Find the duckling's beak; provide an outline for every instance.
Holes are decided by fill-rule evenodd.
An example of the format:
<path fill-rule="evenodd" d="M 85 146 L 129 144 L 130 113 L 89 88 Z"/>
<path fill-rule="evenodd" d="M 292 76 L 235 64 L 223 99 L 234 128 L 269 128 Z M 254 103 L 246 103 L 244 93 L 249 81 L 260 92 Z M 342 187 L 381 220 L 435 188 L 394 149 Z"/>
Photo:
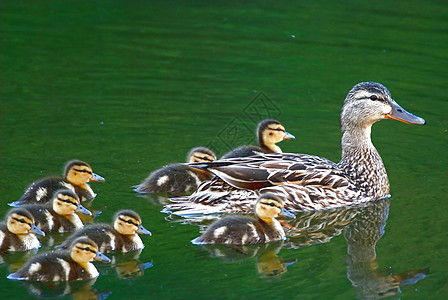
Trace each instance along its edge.
<path fill-rule="evenodd" d="M 280 211 L 279 216 L 287 217 L 288 218 L 295 219 L 295 215 L 288 210 L 283 207 L 282 206 L 281 213 Z"/>
<path fill-rule="evenodd" d="M 45 236 L 45 232 L 44 232 L 38 228 L 35 224 L 32 224 L 30 230 L 28 231 L 39 235 Z"/>
<path fill-rule="evenodd" d="M 386 118 L 401 121 L 408 124 L 425 124 L 426 122 L 425 120 L 408 112 L 402 108 L 399 104 L 398 105 L 393 99 L 391 104 L 392 108 L 391 112 L 385 115 Z"/>
<path fill-rule="evenodd" d="M 149 235 L 150 235 L 151 237 L 152 233 L 141 225 L 140 224 L 136 232 L 140 234 Z"/>
<path fill-rule="evenodd" d="M 284 134 L 283 140 L 288 139 L 295 139 L 295 136 L 285 131 L 285 136 Z"/>
<path fill-rule="evenodd" d="M 104 182 L 105 180 L 106 179 L 101 176 L 95 173 L 92 173 L 92 177 L 88 180 L 91 181 L 93 181 Z"/>
<path fill-rule="evenodd" d="M 95 261 L 101 261 L 109 263 L 111 262 L 111 259 L 99 251 L 98 252 L 97 250 L 96 255 L 94 258 Z"/>
<path fill-rule="evenodd" d="M 79 204 L 78 205 L 76 210 L 74 211 L 79 212 L 80 212 L 80 213 L 88 215 L 92 215 L 92 212 L 85 208 L 83 205 Z"/>

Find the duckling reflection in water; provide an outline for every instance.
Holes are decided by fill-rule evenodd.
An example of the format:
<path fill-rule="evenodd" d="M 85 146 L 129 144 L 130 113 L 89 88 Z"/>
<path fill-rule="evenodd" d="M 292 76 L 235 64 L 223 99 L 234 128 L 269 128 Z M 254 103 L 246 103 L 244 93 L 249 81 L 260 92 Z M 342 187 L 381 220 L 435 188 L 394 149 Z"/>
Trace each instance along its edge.
<path fill-rule="evenodd" d="M 21 251 L 26 251 L 40 247 L 40 242 L 33 233 L 45 236 L 45 233 L 36 226 L 34 218 L 30 212 L 23 208 L 17 208 L 10 210 L 6 217 L 6 222 L 0 222 L 0 252 Z"/>
<path fill-rule="evenodd" d="M 16 207 L 27 204 L 42 204 L 50 202 L 55 191 L 63 188 L 72 190 L 76 193 L 81 201 L 93 200 L 96 195 L 87 183 L 90 181 L 105 181 L 105 179 L 97 174 L 93 173 L 92 168 L 86 162 L 78 160 L 72 160 L 67 163 L 64 170 L 64 177 L 48 177 L 31 183 L 19 200 L 11 203 L 8 205 Z"/>
<path fill-rule="evenodd" d="M 91 261 L 96 260 L 110 262 L 110 259 L 99 251 L 95 242 L 85 237 L 82 237 L 75 240 L 70 247 L 70 252 L 57 253 L 53 252 L 46 253 L 32 258 L 18 271 L 7 276 L 8 279 L 16 280 L 37 281 L 47 282 L 50 281 L 61 281 L 84 280 L 98 277 L 99 273 Z"/>
<path fill-rule="evenodd" d="M 75 193 L 67 189 L 62 189 L 55 192 L 52 201 L 47 204 L 42 204 L 24 205 L 20 207 L 27 209 L 33 216 L 37 227 L 46 233 L 53 232 L 72 232 L 84 226 L 80 218 L 76 213 L 77 212 L 88 215 L 92 215 L 92 213 L 83 206 L 82 206 L 78 197 Z"/>
<path fill-rule="evenodd" d="M 276 120 L 272 119 L 267 119 L 260 122 L 257 127 L 256 134 L 259 146 L 243 146 L 235 149 L 223 155 L 220 159 L 224 159 L 240 157 L 244 157 L 266 153 L 283 153 L 280 147 L 276 145 L 278 143 L 284 140 L 291 139 L 296 139 L 293 135 L 285 131 L 285 127 L 281 123 Z"/>
<path fill-rule="evenodd" d="M 290 218 L 295 218 L 295 216 L 283 207 L 283 202 L 280 197 L 267 193 L 259 196 L 254 207 L 254 212 L 255 218 L 243 216 L 228 216 L 215 222 L 199 237 L 192 240 L 192 244 L 234 244 L 239 245 L 265 243 L 282 240 L 286 239 L 285 233 L 282 226 L 279 221 L 274 219 L 280 215 Z"/>
<path fill-rule="evenodd" d="M 179 195 L 185 192 L 189 192 L 194 191 L 201 182 L 212 177 L 212 174 L 206 171 L 195 169 L 185 164 L 172 164 L 164 167 L 153 172 L 139 185 L 134 186 L 134 191 L 141 193 L 159 193 L 166 192 L 175 195 Z M 196 147 L 190 151 L 187 157 L 187 163 L 210 162 L 216 160 L 216 155 L 209 149 L 205 147 Z"/>
<path fill-rule="evenodd" d="M 145 246 L 138 234 L 152 235 L 150 231 L 143 227 L 141 218 L 135 211 L 129 210 L 121 210 L 115 215 L 113 228 L 110 224 L 95 224 L 87 226 L 77 231 L 58 247 L 66 250 L 77 237 L 87 237 L 95 242 L 98 246 L 100 251 L 107 253 L 118 251 L 121 252 L 127 252 L 141 249 Z"/>

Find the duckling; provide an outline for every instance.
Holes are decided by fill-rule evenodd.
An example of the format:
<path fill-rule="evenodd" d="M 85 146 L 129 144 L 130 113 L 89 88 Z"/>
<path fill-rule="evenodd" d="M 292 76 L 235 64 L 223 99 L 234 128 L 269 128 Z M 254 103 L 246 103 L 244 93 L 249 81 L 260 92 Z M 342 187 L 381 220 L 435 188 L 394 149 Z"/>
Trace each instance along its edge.
<path fill-rule="evenodd" d="M 240 245 L 264 243 L 282 240 L 286 239 L 285 233 L 279 221 L 274 219 L 280 215 L 290 218 L 295 218 L 294 215 L 283 207 L 283 201 L 278 196 L 268 193 L 259 196 L 255 205 L 254 210 L 255 218 L 243 216 L 228 216 L 215 222 L 199 237 L 192 240 L 192 244 L 233 244 Z"/>
<path fill-rule="evenodd" d="M 87 237 L 96 242 L 101 252 L 109 253 L 117 251 L 124 252 L 133 251 L 141 249 L 145 246 L 137 233 L 148 235 L 152 235 L 152 233 L 141 225 L 141 218 L 135 211 L 129 210 L 121 210 L 115 215 L 113 228 L 110 224 L 94 224 L 77 231 L 58 247 L 66 250 L 77 237 Z"/>
<path fill-rule="evenodd" d="M 31 213 L 25 209 L 21 208 L 17 208 L 9 211 L 6 218 L 6 222 L 0 222 L 0 252 L 13 251 L 24 251 L 40 247 L 40 243 L 36 236 L 33 233 L 45 236 L 45 233 L 36 227 L 34 223 L 34 219 Z"/>
<path fill-rule="evenodd" d="M 136 192 L 143 193 L 155 193 L 166 192 L 175 195 L 180 195 L 181 193 L 194 191 L 201 182 L 212 177 L 210 172 L 192 168 L 187 165 L 178 163 L 179 164 L 173 164 L 166 166 L 151 173 L 140 185 L 134 186 Z M 201 162 L 210 162 L 216 160 L 216 155 L 209 149 L 205 147 L 196 147 L 191 150 L 188 155 L 187 158 L 188 163 Z"/>
<path fill-rule="evenodd" d="M 104 178 L 92 172 L 92 168 L 85 162 L 78 160 L 72 160 L 66 164 L 64 172 L 64 178 L 58 177 L 48 177 L 31 183 L 19 200 L 11 203 L 8 205 L 16 207 L 27 204 L 39 204 L 51 202 L 54 191 L 63 188 L 67 188 L 74 191 L 82 201 L 93 200 L 96 195 L 87 183 L 90 181 L 105 181 Z"/>
<path fill-rule="evenodd" d="M 284 127 L 281 123 L 276 120 L 271 119 L 267 119 L 262 121 L 258 124 L 256 133 L 259 145 L 260 146 L 243 146 L 235 149 L 223 155 L 220 159 L 223 159 L 239 157 L 244 157 L 266 153 L 283 153 L 280 147 L 275 144 L 282 141 L 286 139 L 296 139 L 293 135 L 285 131 Z"/>
<path fill-rule="evenodd" d="M 62 253 L 51 252 L 36 256 L 27 261 L 25 265 L 15 273 L 12 273 L 6 277 L 12 280 L 22 280 L 46 282 L 50 281 L 54 282 L 61 281 L 84 280 L 94 278 L 100 276 L 94 265 L 89 262 L 96 260 L 110 262 L 110 259 L 99 251 L 97 244 L 93 241 L 85 237 L 81 237 L 73 241 L 70 247 L 70 252 L 60 252 Z"/>
<path fill-rule="evenodd" d="M 92 215 L 92 213 L 80 204 L 80 200 L 76 194 L 70 190 L 66 189 L 60 189 L 55 192 L 51 203 L 45 204 L 33 204 L 21 206 L 29 211 L 33 216 L 37 227 L 41 230 L 47 233 L 52 232 L 72 232 L 83 227 L 83 224 L 80 218 L 75 212 L 79 212 L 88 215 Z"/>

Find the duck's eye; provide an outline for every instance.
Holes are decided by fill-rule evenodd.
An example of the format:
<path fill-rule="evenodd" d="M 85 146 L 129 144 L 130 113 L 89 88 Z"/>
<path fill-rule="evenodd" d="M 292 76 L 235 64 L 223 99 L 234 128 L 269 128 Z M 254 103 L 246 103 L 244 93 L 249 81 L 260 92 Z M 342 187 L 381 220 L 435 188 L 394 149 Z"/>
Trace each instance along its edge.
<path fill-rule="evenodd" d="M 133 221 L 129 219 L 130 220 L 125 220 L 121 218 L 119 218 L 120 220 L 126 223 L 131 224 L 138 227 L 138 224 L 134 223 Z"/>
<path fill-rule="evenodd" d="M 272 202 L 268 204 L 271 206 L 274 207 L 276 205 Z"/>
<path fill-rule="evenodd" d="M 370 98 L 372 100 L 376 100 L 379 98 L 375 95 L 371 95 Z"/>
<path fill-rule="evenodd" d="M 13 217 L 13 219 L 23 224 L 28 223 L 23 219 L 18 219 Z"/>

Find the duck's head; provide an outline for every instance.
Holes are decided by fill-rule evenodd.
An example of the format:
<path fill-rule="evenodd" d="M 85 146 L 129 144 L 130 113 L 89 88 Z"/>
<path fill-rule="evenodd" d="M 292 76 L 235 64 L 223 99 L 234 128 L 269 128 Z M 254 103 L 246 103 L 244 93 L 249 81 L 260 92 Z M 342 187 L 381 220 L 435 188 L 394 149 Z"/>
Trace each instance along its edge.
<path fill-rule="evenodd" d="M 216 160 L 216 156 L 214 152 L 209 149 L 205 147 L 196 147 L 192 149 L 191 149 L 187 157 L 187 159 L 188 163 L 207 162 L 215 161 Z"/>
<path fill-rule="evenodd" d="M 17 235 L 25 235 L 31 233 L 33 233 L 45 236 L 45 233 L 36 227 L 34 219 L 31 213 L 27 210 L 23 208 L 15 208 L 10 211 L 7 215 L 7 227 L 10 232 Z"/>
<path fill-rule="evenodd" d="M 273 219 L 279 216 L 282 216 L 290 218 L 295 218 L 295 215 L 290 212 L 284 208 L 284 204 L 281 198 L 273 194 L 269 193 L 265 193 L 260 195 L 257 200 L 254 210 L 257 217 L 268 223 L 272 222 L 272 218 Z"/>
<path fill-rule="evenodd" d="M 286 139 L 296 139 L 293 135 L 287 132 L 286 131 L 284 126 L 279 122 L 275 120 L 271 119 L 267 119 L 262 121 L 258 124 L 257 131 L 257 136 L 260 146 L 270 148 L 274 147 L 276 143 L 280 142 Z M 273 151 L 276 152 L 278 151 Z"/>
<path fill-rule="evenodd" d="M 388 89 L 380 83 L 370 82 L 362 82 L 355 85 L 348 93 L 344 102 L 340 118 L 342 131 L 354 131 L 367 129 L 374 123 L 385 118 L 397 120 L 410 124 L 425 124 L 425 120 L 410 113 L 403 109 L 398 103 L 394 101 Z"/>
<path fill-rule="evenodd" d="M 52 205 L 53 209 L 57 214 L 62 215 L 71 215 L 76 212 L 79 212 L 88 215 L 92 215 L 92 213 L 81 204 L 79 198 L 75 193 L 70 190 L 66 189 L 60 189 L 62 190 L 57 190 L 54 194 L 52 201 Z"/>
<path fill-rule="evenodd" d="M 71 258 L 76 262 L 81 264 L 96 260 L 99 261 L 108 262 L 112 261 L 108 257 L 99 251 L 96 243 L 90 239 L 86 237 L 80 237 L 73 241 L 71 245 Z"/>
<path fill-rule="evenodd" d="M 153 234 L 148 230 L 142 226 L 142 222 L 140 217 L 135 211 L 129 210 L 123 210 L 118 212 L 115 216 L 114 220 L 114 229 L 121 234 L 126 235 L 133 235 L 137 233 L 142 234 L 149 235 Z"/>
<path fill-rule="evenodd" d="M 97 174 L 93 173 L 92 169 L 88 163 L 78 160 L 72 160 L 66 164 L 64 172 L 64 178 L 71 183 L 75 185 L 82 185 L 90 181 L 105 181 L 104 178 Z"/>

